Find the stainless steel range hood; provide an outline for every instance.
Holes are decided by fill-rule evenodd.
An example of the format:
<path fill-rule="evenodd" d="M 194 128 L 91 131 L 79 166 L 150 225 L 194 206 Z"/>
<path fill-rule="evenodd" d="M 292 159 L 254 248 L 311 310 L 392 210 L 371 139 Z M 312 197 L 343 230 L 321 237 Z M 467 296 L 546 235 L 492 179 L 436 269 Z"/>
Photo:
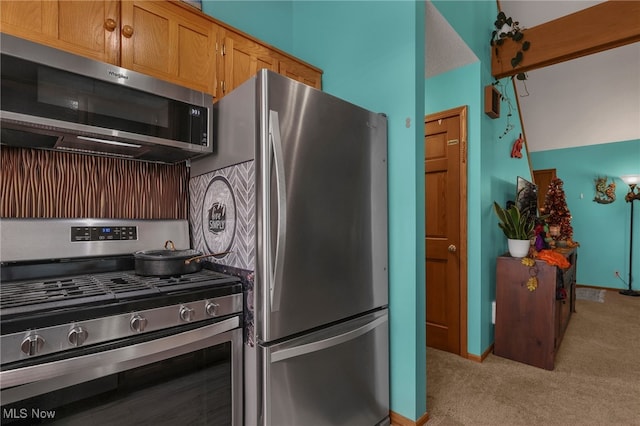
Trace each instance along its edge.
<path fill-rule="evenodd" d="M 94 155 L 109 156 L 156 162 L 173 163 L 211 153 L 213 149 L 212 130 L 212 96 L 129 70 L 75 55 L 5 34 L 0 34 L 2 89 L 0 103 L 1 144 L 11 146 L 56 150 Z"/>

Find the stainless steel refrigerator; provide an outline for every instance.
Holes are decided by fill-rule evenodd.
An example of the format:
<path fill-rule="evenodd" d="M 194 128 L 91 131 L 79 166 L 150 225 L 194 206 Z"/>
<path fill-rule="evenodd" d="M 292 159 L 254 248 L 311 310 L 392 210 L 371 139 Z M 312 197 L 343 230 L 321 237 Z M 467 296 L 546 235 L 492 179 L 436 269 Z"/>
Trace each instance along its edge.
<path fill-rule="evenodd" d="M 214 105 L 214 154 L 191 162 L 190 217 L 193 246 L 205 252 L 228 252 L 211 258 L 215 268 L 241 276 L 245 286 L 245 425 L 281 426 L 389 425 L 387 173 L 387 121 L 385 115 L 367 110 L 267 70 L 263 70 Z"/>

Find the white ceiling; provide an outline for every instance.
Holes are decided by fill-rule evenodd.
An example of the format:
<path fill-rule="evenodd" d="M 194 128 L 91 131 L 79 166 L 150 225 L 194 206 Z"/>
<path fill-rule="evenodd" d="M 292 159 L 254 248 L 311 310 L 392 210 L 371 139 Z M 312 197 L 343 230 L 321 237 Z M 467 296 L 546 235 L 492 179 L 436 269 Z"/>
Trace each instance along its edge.
<path fill-rule="evenodd" d="M 516 85 L 520 96 L 519 100 L 529 152 L 622 141 L 640 138 L 640 42 L 529 72 L 526 87 L 519 81 Z M 426 1 L 426 72 L 427 78 L 478 60 L 431 3 Z M 500 4 L 505 14 L 520 22 L 521 28 L 529 28 L 594 5 L 601 1 L 569 1 L 501 0 Z"/>

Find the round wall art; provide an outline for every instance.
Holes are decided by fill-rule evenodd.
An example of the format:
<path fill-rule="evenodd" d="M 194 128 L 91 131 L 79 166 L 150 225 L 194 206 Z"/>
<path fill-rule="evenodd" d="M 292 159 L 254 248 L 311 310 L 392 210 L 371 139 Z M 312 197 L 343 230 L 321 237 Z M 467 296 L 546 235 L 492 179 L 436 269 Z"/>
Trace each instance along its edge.
<path fill-rule="evenodd" d="M 230 251 L 235 237 L 236 225 L 236 202 L 233 190 L 228 180 L 221 176 L 216 176 L 210 182 L 205 192 L 204 200 L 202 210 L 202 230 L 206 246 L 211 253 L 220 253 Z M 225 255 L 215 256 L 218 257 L 224 257 Z"/>

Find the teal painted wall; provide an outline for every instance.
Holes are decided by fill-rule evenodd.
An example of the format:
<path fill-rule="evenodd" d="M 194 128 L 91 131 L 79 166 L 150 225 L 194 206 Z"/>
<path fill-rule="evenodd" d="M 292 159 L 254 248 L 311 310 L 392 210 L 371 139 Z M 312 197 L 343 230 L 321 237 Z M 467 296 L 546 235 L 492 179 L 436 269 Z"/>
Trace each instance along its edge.
<path fill-rule="evenodd" d="M 308 61 L 324 69 L 323 90 L 369 109 L 386 113 L 388 117 L 389 154 L 389 211 L 391 371 L 391 409 L 407 418 L 416 419 L 426 412 L 426 362 L 424 326 L 424 220 L 424 165 L 423 131 L 424 101 L 424 6 L 423 1 L 377 1 L 373 2 L 351 1 L 332 2 L 316 1 L 294 2 L 294 37 L 293 54 L 300 55 L 306 51 Z"/>
<path fill-rule="evenodd" d="M 495 1 L 489 0 L 433 0 L 432 2 L 438 10 L 465 42 L 470 49 L 482 60 L 483 66 L 487 66 L 490 70 L 490 62 L 484 62 L 489 59 L 489 42 L 493 28 L 493 24 L 497 14 L 497 6 Z"/>
<path fill-rule="evenodd" d="M 614 276 L 614 271 L 619 271 L 622 279 L 628 283 L 629 271 L 629 262 L 631 207 L 624 199 L 629 187 L 619 178 L 623 174 L 640 174 L 640 140 L 627 141 L 572 148 L 536 152 L 530 153 L 534 169 L 556 168 L 557 177 L 562 178 L 567 204 L 572 216 L 571 224 L 574 230 L 574 240 L 580 243 L 578 254 L 577 284 L 611 288 L 629 288 L 626 284 Z M 640 291 L 640 202 L 634 201 L 634 235 L 633 288 Z M 610 204 L 600 204 L 593 201 L 595 194 L 594 180 L 598 176 L 607 177 L 616 183 L 616 201 Z"/>
<path fill-rule="evenodd" d="M 292 13 L 293 1 L 260 1 L 238 0 L 233 1 L 225 0 L 203 0 L 203 12 L 276 47 L 287 52 L 292 50 Z"/>
<path fill-rule="evenodd" d="M 385 113 L 388 117 L 389 229 L 390 258 L 391 410 L 415 421 L 426 412 L 426 361 L 424 273 L 424 158 L 423 131 L 424 103 L 424 26 L 425 6 L 423 1 L 358 1 L 232 2 L 206 1 L 203 10 L 211 15 L 323 69 L 323 90 L 368 109 Z M 254 4 L 260 12 L 271 19 L 255 19 Z M 270 11 L 271 4 L 277 9 Z"/>

